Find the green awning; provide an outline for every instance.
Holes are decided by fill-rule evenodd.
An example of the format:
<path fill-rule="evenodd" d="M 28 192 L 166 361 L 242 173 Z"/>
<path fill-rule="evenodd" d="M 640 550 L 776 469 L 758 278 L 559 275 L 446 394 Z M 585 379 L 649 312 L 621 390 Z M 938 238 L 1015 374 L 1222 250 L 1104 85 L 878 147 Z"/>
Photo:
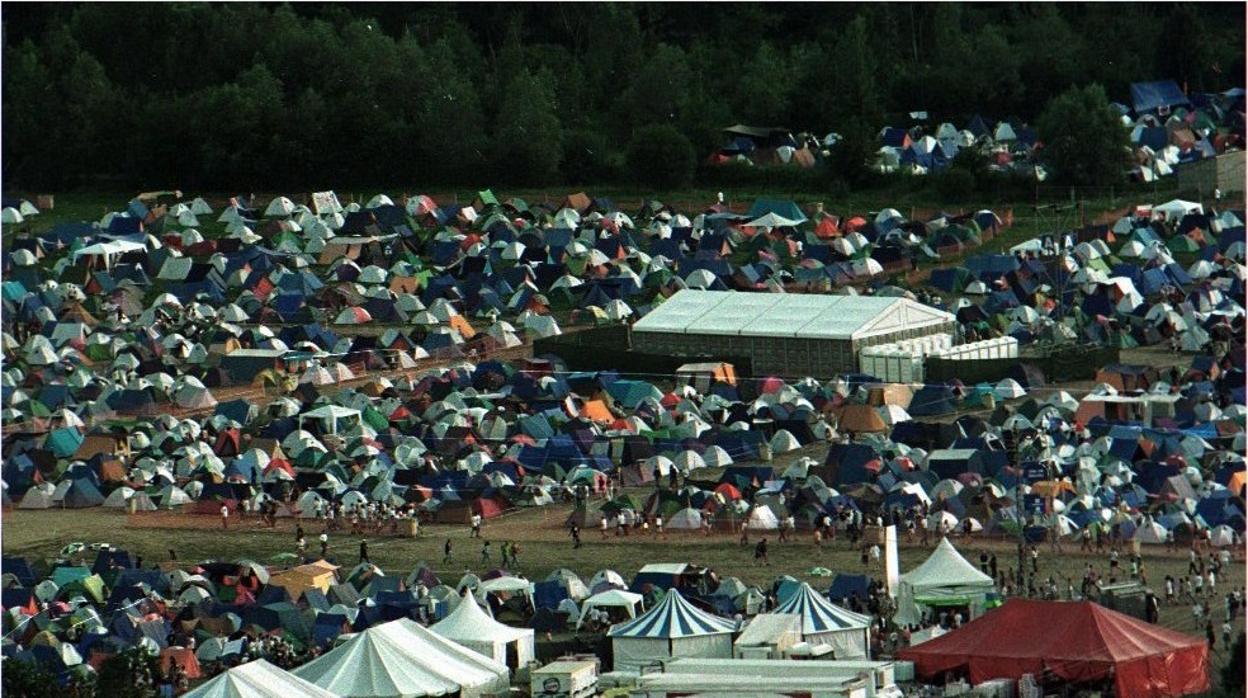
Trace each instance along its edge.
<path fill-rule="evenodd" d="M 975 600 L 969 596 L 945 596 L 937 597 L 919 596 L 914 599 L 916 603 L 937 607 L 947 607 L 970 606 Z"/>

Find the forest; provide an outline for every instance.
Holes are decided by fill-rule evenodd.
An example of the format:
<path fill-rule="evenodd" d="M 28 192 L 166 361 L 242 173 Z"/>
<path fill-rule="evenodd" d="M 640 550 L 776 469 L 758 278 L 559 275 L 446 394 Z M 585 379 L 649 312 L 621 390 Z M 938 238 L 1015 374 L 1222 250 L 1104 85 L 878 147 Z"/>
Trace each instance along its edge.
<path fill-rule="evenodd" d="M 3 174 L 5 186 L 280 187 L 322 182 L 401 183 L 429 187 L 495 183 L 531 186 L 626 182 L 647 165 L 691 172 L 724 140 L 719 130 L 734 123 L 788 127 L 821 135 L 836 130 L 863 151 L 884 125 L 910 126 L 910 111 L 963 125 L 972 115 L 1033 122 L 1063 90 L 1097 84 L 1111 101 L 1127 102 L 1130 82 L 1170 78 L 1194 93 L 1243 86 L 1245 5 L 1237 3 L 742 4 L 466 4 L 7 3 L 3 10 Z"/>

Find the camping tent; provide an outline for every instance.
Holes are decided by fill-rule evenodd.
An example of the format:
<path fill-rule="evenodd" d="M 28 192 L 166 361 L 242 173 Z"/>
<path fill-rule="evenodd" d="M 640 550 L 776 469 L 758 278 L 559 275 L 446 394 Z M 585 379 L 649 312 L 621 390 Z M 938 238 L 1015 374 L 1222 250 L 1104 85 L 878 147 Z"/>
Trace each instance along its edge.
<path fill-rule="evenodd" d="M 860 659 L 867 658 L 870 645 L 868 635 L 871 622 L 870 617 L 852 612 L 835 605 L 818 594 L 808 583 L 802 582 L 795 593 L 773 611 L 777 614 L 797 614 L 801 620 L 801 632 L 803 640 L 812 645 L 827 645 L 833 647 L 835 659 Z"/>
<path fill-rule="evenodd" d="M 1049 672 L 1069 682 L 1098 682 L 1112 676 L 1116 695 L 1143 698 L 1160 698 L 1208 691 L 1209 651 L 1204 641 L 1121 614 L 1091 602 L 1057 602 L 1015 599 L 989 614 L 939 638 L 900 651 L 900 658 L 914 662 L 917 675 L 927 677 L 940 676 L 949 671 L 967 671 L 974 685 L 995 678 L 1019 679 L 1025 673 L 1036 675 Z"/>
<path fill-rule="evenodd" d="M 677 590 L 672 589 L 650 611 L 633 620 L 612 626 L 607 634 L 612 640 L 615 670 L 637 670 L 653 662 L 681 657 L 729 658 L 733 657 L 732 636 L 736 629 L 735 623 L 699 610 L 685 600 Z"/>
<path fill-rule="evenodd" d="M 947 538 L 943 538 L 935 551 L 921 565 L 900 577 L 896 622 L 903 624 L 919 624 L 921 617 L 919 606 L 968 606 L 972 619 L 982 612 L 987 594 L 994 591 L 995 586 L 992 578 L 981 572 L 961 556 Z"/>
<path fill-rule="evenodd" d="M 186 698 L 333 698 L 335 694 L 314 685 L 264 660 L 259 659 L 228 670 L 186 694 Z"/>
<path fill-rule="evenodd" d="M 509 680 L 507 667 L 438 635 L 409 619 L 400 619 L 366 629 L 331 651 L 295 670 L 295 675 L 340 696 L 431 696 L 458 692 L 466 698 L 488 693 L 506 692 Z"/>
<path fill-rule="evenodd" d="M 514 668 L 524 666 L 535 657 L 534 630 L 527 628 L 514 628 L 498 622 L 484 612 L 470 593 L 466 593 L 461 601 L 451 613 L 430 628 L 434 632 L 461 645 Z"/>

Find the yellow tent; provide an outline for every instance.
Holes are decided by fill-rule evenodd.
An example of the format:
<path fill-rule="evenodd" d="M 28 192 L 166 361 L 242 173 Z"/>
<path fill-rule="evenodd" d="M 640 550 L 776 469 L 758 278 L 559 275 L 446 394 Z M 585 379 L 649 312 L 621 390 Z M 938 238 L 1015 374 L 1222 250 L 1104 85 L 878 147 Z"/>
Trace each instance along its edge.
<path fill-rule="evenodd" d="M 322 561 L 315 563 L 307 564 L 270 574 L 270 583 L 285 588 L 293 600 L 297 599 L 306 591 L 310 589 L 317 589 L 327 593 L 335 580 L 336 567 Z"/>
<path fill-rule="evenodd" d="M 1068 480 L 1047 480 L 1035 482 L 1032 486 L 1032 493 L 1038 495 L 1051 498 L 1059 496 L 1063 492 L 1075 493 L 1075 488 Z"/>

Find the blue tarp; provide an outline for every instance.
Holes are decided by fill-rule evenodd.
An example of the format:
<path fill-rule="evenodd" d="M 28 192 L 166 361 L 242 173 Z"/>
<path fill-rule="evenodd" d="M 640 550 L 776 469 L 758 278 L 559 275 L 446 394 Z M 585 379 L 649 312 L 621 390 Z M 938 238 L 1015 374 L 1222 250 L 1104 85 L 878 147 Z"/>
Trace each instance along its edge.
<path fill-rule="evenodd" d="M 1176 83 L 1172 80 L 1163 80 L 1150 82 L 1132 83 L 1130 87 L 1131 99 L 1134 111 L 1138 114 L 1155 111 L 1164 107 L 1187 106 L 1191 103 Z"/>

